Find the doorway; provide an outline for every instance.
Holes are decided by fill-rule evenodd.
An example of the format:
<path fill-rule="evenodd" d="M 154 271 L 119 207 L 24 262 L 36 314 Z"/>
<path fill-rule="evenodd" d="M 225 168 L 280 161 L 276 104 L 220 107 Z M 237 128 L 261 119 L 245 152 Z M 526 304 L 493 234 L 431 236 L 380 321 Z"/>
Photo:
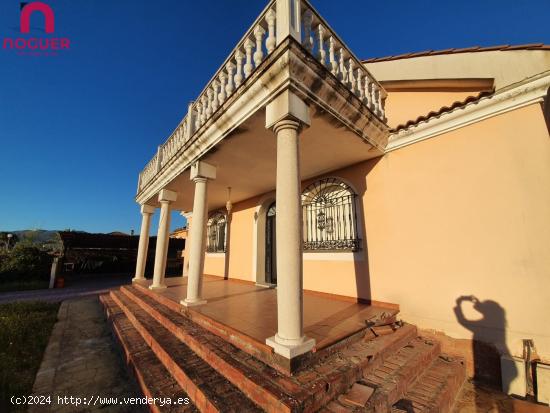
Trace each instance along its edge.
<path fill-rule="evenodd" d="M 266 214 L 265 247 L 265 278 L 267 283 L 273 284 L 277 284 L 276 252 L 276 206 L 274 202 L 269 207 Z"/>

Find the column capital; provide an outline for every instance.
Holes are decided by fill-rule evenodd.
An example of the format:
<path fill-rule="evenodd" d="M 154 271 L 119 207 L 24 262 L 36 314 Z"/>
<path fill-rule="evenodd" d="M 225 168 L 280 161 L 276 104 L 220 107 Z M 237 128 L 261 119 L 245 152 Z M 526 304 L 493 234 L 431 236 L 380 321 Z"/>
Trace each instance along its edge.
<path fill-rule="evenodd" d="M 215 166 L 202 161 L 197 161 L 191 166 L 190 173 L 190 180 L 197 182 L 198 178 L 207 179 L 216 179 L 216 168 Z M 201 182 L 200 179 L 198 182 Z"/>
<path fill-rule="evenodd" d="M 297 122 L 300 127 L 309 126 L 311 122 L 309 112 L 309 108 L 305 102 L 293 92 L 287 89 L 281 93 L 272 101 L 266 106 L 266 128 L 269 129 L 275 130 L 276 125 L 283 121 L 292 121 Z"/>
<path fill-rule="evenodd" d="M 156 208 L 153 206 L 145 204 L 142 204 L 140 209 L 142 214 L 152 214 L 154 213 Z"/>
<path fill-rule="evenodd" d="M 271 128 L 273 132 L 277 133 L 282 130 L 289 129 L 295 130 L 298 131 L 302 128 L 302 124 L 298 121 L 294 120 L 294 119 L 290 117 L 285 119 L 280 120 L 274 124 Z"/>
<path fill-rule="evenodd" d="M 153 206 L 145 204 L 143 204 L 140 209 L 142 214 L 154 214 L 156 208 Z"/>
<path fill-rule="evenodd" d="M 162 189 L 159 193 L 158 197 L 158 201 L 161 202 L 174 202 L 177 198 L 177 193 L 166 189 Z"/>

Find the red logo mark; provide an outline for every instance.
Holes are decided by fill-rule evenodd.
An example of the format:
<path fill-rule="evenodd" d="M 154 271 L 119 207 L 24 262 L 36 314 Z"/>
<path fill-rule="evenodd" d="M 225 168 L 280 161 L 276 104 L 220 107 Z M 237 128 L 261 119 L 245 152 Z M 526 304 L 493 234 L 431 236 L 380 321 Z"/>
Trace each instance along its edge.
<path fill-rule="evenodd" d="M 22 36 L 17 38 L 7 37 L 3 39 L 2 46 L 3 49 L 16 49 L 18 54 L 37 55 L 57 55 L 57 50 L 70 49 L 70 40 L 65 37 L 60 38 L 54 37 L 34 37 Z M 22 3 L 20 18 L 20 30 L 23 35 L 30 33 L 30 23 L 31 15 L 35 12 L 40 12 L 44 17 L 46 34 L 54 33 L 55 27 L 55 19 L 53 9 L 48 5 L 40 1 L 37 1 L 26 4 Z"/>
<path fill-rule="evenodd" d="M 55 24 L 54 23 L 54 14 L 52 8 L 48 5 L 44 3 L 40 2 L 33 2 L 27 4 L 23 6 L 20 17 L 20 31 L 23 33 L 30 33 L 30 18 L 33 12 L 40 12 L 44 15 L 45 21 L 45 29 L 46 33 L 53 33 Z"/>

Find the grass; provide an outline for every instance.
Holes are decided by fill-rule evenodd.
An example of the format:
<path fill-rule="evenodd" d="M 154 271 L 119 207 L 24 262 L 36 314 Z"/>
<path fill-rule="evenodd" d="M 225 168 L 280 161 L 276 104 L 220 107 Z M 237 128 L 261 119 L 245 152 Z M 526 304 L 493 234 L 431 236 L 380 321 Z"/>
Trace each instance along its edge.
<path fill-rule="evenodd" d="M 15 280 L 13 281 L 6 281 L 0 283 L 0 292 L 21 291 L 26 290 L 30 290 L 45 289 L 49 287 L 49 281 L 45 280 Z"/>
<path fill-rule="evenodd" d="M 0 412 L 26 411 L 26 406 L 12 406 L 10 400 L 11 396 L 27 396 L 31 394 L 35 376 L 39 367 L 53 327 L 56 321 L 59 303 L 36 302 L 24 302 L 0 304 Z"/>

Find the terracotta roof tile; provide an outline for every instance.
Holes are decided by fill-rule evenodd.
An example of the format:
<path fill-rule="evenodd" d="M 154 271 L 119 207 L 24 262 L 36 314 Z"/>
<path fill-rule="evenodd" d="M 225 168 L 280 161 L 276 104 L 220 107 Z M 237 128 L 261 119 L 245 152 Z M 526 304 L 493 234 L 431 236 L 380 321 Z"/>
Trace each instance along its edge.
<path fill-rule="evenodd" d="M 438 117 L 444 113 L 450 112 L 458 108 L 464 107 L 470 103 L 478 101 L 484 97 L 492 95 L 494 91 L 482 91 L 477 95 L 468 97 L 462 101 L 456 101 L 449 106 L 442 106 L 439 110 L 435 111 L 430 111 L 427 115 L 423 115 L 416 118 L 416 119 L 407 121 L 405 124 L 400 124 L 390 131 L 392 132 L 397 132 L 401 130 L 406 129 L 410 127 L 426 121 L 434 117 Z"/>
<path fill-rule="evenodd" d="M 452 48 L 441 50 L 430 50 L 412 53 L 408 53 L 390 56 L 373 58 L 362 60 L 363 63 L 370 63 L 417 57 L 449 54 L 473 52 L 517 50 L 550 50 L 550 46 L 542 43 L 530 43 L 532 44 L 510 45 L 504 45 L 484 47 L 476 46 L 465 48 Z"/>

